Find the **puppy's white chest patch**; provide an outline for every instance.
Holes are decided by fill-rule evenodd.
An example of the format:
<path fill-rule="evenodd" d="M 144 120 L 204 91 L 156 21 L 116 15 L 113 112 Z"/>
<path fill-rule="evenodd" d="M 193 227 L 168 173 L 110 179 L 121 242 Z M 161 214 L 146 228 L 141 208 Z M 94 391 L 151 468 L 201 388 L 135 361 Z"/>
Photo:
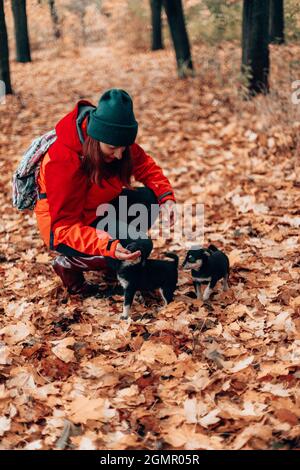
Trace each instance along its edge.
<path fill-rule="evenodd" d="M 129 283 L 127 282 L 129 281 L 127 281 L 118 275 L 117 277 L 120 283 L 124 290 L 125 289 L 127 288 Z"/>
<path fill-rule="evenodd" d="M 122 261 L 122 266 L 125 267 L 131 266 L 141 263 L 141 257 L 138 257 L 137 259 L 125 261 Z"/>

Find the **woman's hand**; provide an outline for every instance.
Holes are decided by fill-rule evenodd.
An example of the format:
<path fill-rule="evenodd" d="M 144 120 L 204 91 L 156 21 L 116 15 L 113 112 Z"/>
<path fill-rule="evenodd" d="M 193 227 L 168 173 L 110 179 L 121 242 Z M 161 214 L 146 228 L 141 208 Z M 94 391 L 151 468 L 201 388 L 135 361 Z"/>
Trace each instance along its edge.
<path fill-rule="evenodd" d="M 161 211 L 164 213 L 170 222 L 170 226 L 171 228 L 173 227 L 176 220 L 177 211 L 176 210 L 176 202 L 172 200 L 168 200 L 160 206 Z"/>
<path fill-rule="evenodd" d="M 128 250 L 121 245 L 121 243 L 118 243 L 116 247 L 115 254 L 115 258 L 122 261 L 127 260 L 134 260 L 141 256 L 141 251 L 137 250 L 139 251 L 132 252 Z"/>

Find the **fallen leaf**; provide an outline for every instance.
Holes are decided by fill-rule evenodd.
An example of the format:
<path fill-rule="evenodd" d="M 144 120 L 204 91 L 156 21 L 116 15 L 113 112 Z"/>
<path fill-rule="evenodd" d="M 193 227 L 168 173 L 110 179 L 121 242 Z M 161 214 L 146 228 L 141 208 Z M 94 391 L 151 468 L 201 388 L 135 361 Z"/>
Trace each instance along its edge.
<path fill-rule="evenodd" d="M 82 436 L 79 443 L 78 450 L 97 450 L 97 448 L 95 444 L 92 440 L 92 439 L 86 436 Z"/>
<path fill-rule="evenodd" d="M 277 363 L 271 362 L 273 363 L 264 363 L 260 365 L 260 370 L 258 374 L 257 378 L 260 379 L 268 375 L 270 375 L 274 377 L 276 377 L 280 375 L 288 375 L 290 366 L 287 364 L 281 363 Z"/>
<path fill-rule="evenodd" d="M 38 254 L 36 257 L 36 262 L 39 263 L 46 264 L 50 264 L 48 263 L 52 260 L 51 259 L 48 254 L 49 253 L 45 253 L 41 254 Z"/>
<path fill-rule="evenodd" d="M 34 334 L 35 329 L 34 329 L 33 325 L 28 323 L 18 322 L 17 324 L 9 325 L 6 326 L 0 330 L 0 335 L 4 335 L 5 340 L 7 344 L 11 345 L 16 344 L 22 341 L 26 338 L 31 334 Z"/>
<path fill-rule="evenodd" d="M 82 323 L 83 324 L 77 324 L 71 325 L 71 329 L 77 334 L 75 335 L 84 336 L 90 336 L 92 333 L 92 325 L 87 323 L 86 324 Z"/>
<path fill-rule="evenodd" d="M 10 352 L 9 348 L 7 346 L 3 345 L 0 344 L 0 364 L 3 365 L 9 364 L 11 363 Z"/>
<path fill-rule="evenodd" d="M 184 411 L 187 423 L 197 423 L 197 402 L 196 398 L 192 398 L 194 399 L 189 399 L 185 400 L 184 405 Z"/>
<path fill-rule="evenodd" d="M 102 422 L 106 422 L 113 418 L 116 414 L 115 410 L 110 408 L 110 404 L 108 400 L 102 398 L 92 399 L 83 396 L 79 396 L 70 404 L 69 409 L 69 419 L 75 423 L 79 423 L 86 424 L 88 420 L 98 420 Z"/>
<path fill-rule="evenodd" d="M 217 450 L 222 448 L 221 445 L 222 439 L 216 436 L 210 437 L 203 434 L 194 432 L 194 430 L 186 426 L 179 428 L 171 429 L 163 433 L 164 440 L 175 448 L 179 448 L 183 447 L 187 450 Z"/>
<path fill-rule="evenodd" d="M 217 417 L 220 411 L 217 407 L 215 410 L 213 410 L 205 416 L 203 418 L 199 419 L 199 423 L 201 426 L 206 428 L 213 424 L 217 423 L 221 419 Z"/>
<path fill-rule="evenodd" d="M 277 330 L 295 331 L 295 327 L 294 323 L 291 318 L 289 312 L 281 312 L 275 319 L 272 323 L 274 328 Z"/>
<path fill-rule="evenodd" d="M 5 433 L 6 432 L 10 430 L 11 424 L 11 419 L 4 416 L 0 417 L 0 436 L 3 436 Z"/>
<path fill-rule="evenodd" d="M 283 422 L 287 422 L 292 425 L 295 426 L 299 423 L 298 418 L 295 414 L 290 411 L 286 409 L 279 409 L 275 411 L 275 414 L 276 418 Z"/>
<path fill-rule="evenodd" d="M 244 446 L 250 439 L 254 437 L 263 439 L 264 440 L 269 440 L 272 435 L 272 428 L 261 423 L 256 423 L 258 424 L 254 424 L 247 427 L 235 438 L 231 447 L 234 450 L 238 450 L 244 447 Z"/>
<path fill-rule="evenodd" d="M 230 373 L 235 373 L 240 371 L 244 369 L 250 365 L 253 361 L 254 360 L 254 356 L 250 356 L 236 363 L 235 364 L 235 365 L 229 368 L 226 368 L 226 371 Z"/>
<path fill-rule="evenodd" d="M 177 357 L 173 350 L 171 346 L 166 344 L 156 343 L 150 341 L 146 341 L 142 346 L 138 354 L 138 359 L 147 363 L 153 363 L 156 361 L 163 364 L 170 364 L 176 361 Z"/>
<path fill-rule="evenodd" d="M 270 393 L 275 396 L 284 397 L 290 396 L 292 394 L 292 390 L 288 390 L 284 388 L 281 384 L 274 384 L 268 383 L 259 389 L 263 392 Z"/>
<path fill-rule="evenodd" d="M 67 363 L 73 361 L 75 361 L 74 351 L 70 349 L 70 346 L 74 346 L 75 340 L 73 337 L 69 337 L 59 341 L 52 341 L 52 344 L 56 344 L 55 345 L 52 349 L 52 351 L 58 358 Z"/>
<path fill-rule="evenodd" d="M 42 449 L 42 441 L 40 440 L 35 440 L 25 445 L 24 450 L 38 450 Z"/>

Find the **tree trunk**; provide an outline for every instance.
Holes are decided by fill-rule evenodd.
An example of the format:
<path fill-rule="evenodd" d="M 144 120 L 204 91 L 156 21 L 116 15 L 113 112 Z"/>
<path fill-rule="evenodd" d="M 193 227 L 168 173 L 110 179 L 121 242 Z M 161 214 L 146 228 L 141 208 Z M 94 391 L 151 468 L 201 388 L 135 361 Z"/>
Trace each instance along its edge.
<path fill-rule="evenodd" d="M 55 0 L 48 0 L 50 11 L 51 16 L 52 20 L 53 28 L 55 38 L 58 39 L 61 37 L 61 33 L 59 23 L 59 18 L 57 12 L 56 6 L 55 4 Z"/>
<path fill-rule="evenodd" d="M 0 0 L 0 80 L 4 82 L 5 90 L 5 94 L 12 94 L 12 90 L 10 78 L 9 57 L 8 41 L 7 34 L 4 11 L 4 4 L 3 0 Z"/>
<path fill-rule="evenodd" d="M 242 54 L 242 70 L 247 79 L 249 93 L 252 97 L 258 93 L 268 93 L 269 89 L 269 84 L 268 80 L 269 72 L 269 36 L 268 32 L 269 24 L 269 0 L 244 0 L 243 9 Z"/>
<path fill-rule="evenodd" d="M 27 21 L 26 4 L 26 0 L 12 0 L 12 9 L 14 20 L 15 31 L 16 47 L 16 58 L 17 62 L 23 62 L 23 63 L 31 61 L 30 48 L 28 33 Z"/>
<path fill-rule="evenodd" d="M 166 12 L 167 16 L 172 39 L 176 55 L 177 65 L 179 78 L 182 78 L 193 75 L 193 66 L 192 61 L 189 41 L 187 31 L 185 25 L 184 14 L 181 0 L 164 0 L 164 5 Z"/>
<path fill-rule="evenodd" d="M 270 11 L 269 34 L 269 38 L 271 43 L 278 44 L 282 44 L 285 42 L 284 33 L 284 0 L 270 0 Z"/>
<path fill-rule="evenodd" d="M 161 17 L 162 13 L 162 0 L 150 0 L 151 11 L 152 27 L 152 51 L 162 49 L 164 48 L 163 44 L 162 33 L 162 21 Z"/>

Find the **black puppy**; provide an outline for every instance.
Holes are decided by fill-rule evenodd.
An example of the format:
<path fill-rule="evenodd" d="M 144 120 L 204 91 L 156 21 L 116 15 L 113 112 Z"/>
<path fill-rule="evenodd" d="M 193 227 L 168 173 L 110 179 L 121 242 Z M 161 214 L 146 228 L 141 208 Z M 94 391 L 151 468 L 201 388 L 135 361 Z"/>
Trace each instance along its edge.
<path fill-rule="evenodd" d="M 117 271 L 117 277 L 124 290 L 124 297 L 123 312 L 120 319 L 128 319 L 135 294 L 139 291 L 153 291 L 158 288 L 166 304 L 170 303 L 173 299 L 175 289 L 176 289 L 178 278 L 178 256 L 172 253 L 165 253 L 165 255 L 175 261 L 158 260 L 154 259 L 147 259 L 148 254 L 143 252 L 143 245 L 136 240 L 125 247 L 132 252 L 139 250 L 142 252 L 141 256 L 135 260 L 129 261 L 124 261 L 120 262 Z"/>
<path fill-rule="evenodd" d="M 201 298 L 201 284 L 209 282 L 205 290 L 203 296 L 204 301 L 208 300 L 211 294 L 213 289 L 218 281 L 223 278 L 223 290 L 228 290 L 229 264 L 229 259 L 223 252 L 213 245 L 209 245 L 208 249 L 200 248 L 193 248 L 189 250 L 183 263 L 183 269 L 192 269 L 192 276 L 197 298 Z"/>

